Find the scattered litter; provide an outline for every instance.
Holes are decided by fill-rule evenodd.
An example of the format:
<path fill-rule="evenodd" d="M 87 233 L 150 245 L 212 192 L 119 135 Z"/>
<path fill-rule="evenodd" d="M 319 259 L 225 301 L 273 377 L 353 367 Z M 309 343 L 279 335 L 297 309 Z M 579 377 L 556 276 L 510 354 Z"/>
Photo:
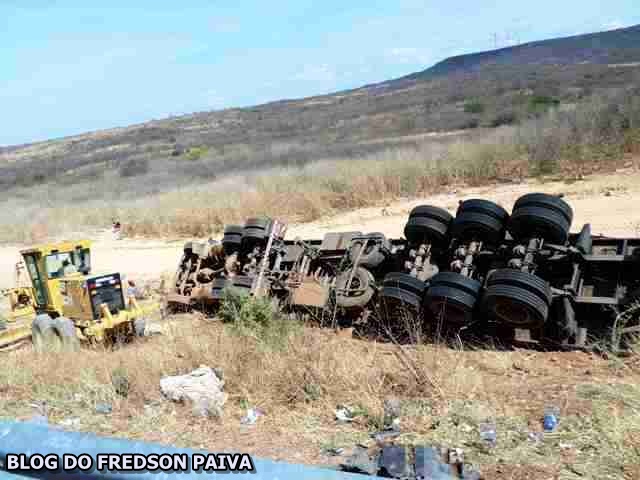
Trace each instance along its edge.
<path fill-rule="evenodd" d="M 30 405 L 36 412 L 35 414 L 30 417 L 29 422 L 33 423 L 42 424 L 48 424 L 48 408 L 46 402 L 42 401 L 43 402 L 35 402 Z"/>
<path fill-rule="evenodd" d="M 383 432 L 378 432 L 371 434 L 371 436 L 377 444 L 383 444 L 387 441 L 394 439 L 400 436 L 402 434 L 398 431 L 381 431 Z"/>
<path fill-rule="evenodd" d="M 339 456 L 343 454 L 344 452 L 344 448 L 339 447 L 335 447 L 333 448 L 329 448 L 325 450 L 326 454 L 330 456 Z"/>
<path fill-rule="evenodd" d="M 529 440 L 535 442 L 533 443 L 538 443 L 543 441 L 543 433 L 541 432 L 529 432 L 528 434 L 528 438 Z"/>
<path fill-rule="evenodd" d="M 160 324 L 154 323 L 150 323 L 146 325 L 145 332 L 145 336 L 154 336 L 161 335 L 164 333 L 162 328 Z"/>
<path fill-rule="evenodd" d="M 60 426 L 73 429 L 77 428 L 80 426 L 81 422 L 79 417 L 71 417 L 69 418 L 63 419 L 59 424 Z"/>
<path fill-rule="evenodd" d="M 165 397 L 177 402 L 181 402 L 188 400 L 192 402 L 194 415 L 220 417 L 222 414 L 224 404 L 227 398 L 227 394 L 223 392 L 224 381 L 218 378 L 213 369 L 206 366 L 201 366 L 187 375 L 175 376 L 167 376 L 160 379 L 160 390 Z"/>
<path fill-rule="evenodd" d="M 373 475 L 390 478 L 434 480 L 453 480 L 457 479 L 472 480 L 482 480 L 481 475 L 468 464 L 464 463 L 464 451 L 458 448 L 450 449 L 445 447 L 429 446 L 407 446 L 393 445 L 379 448 L 374 452 L 358 447 L 354 452 L 344 463 L 340 464 L 340 469 L 344 471 Z"/>
<path fill-rule="evenodd" d="M 343 406 L 339 405 L 335 411 L 335 416 L 339 423 L 348 423 L 354 421 L 354 413 L 353 408 L 347 406 Z"/>
<path fill-rule="evenodd" d="M 559 408 L 554 406 L 547 406 L 544 411 L 543 424 L 543 428 L 545 432 L 553 432 L 557 426 L 559 422 Z"/>
<path fill-rule="evenodd" d="M 479 429 L 480 435 L 481 440 L 490 447 L 495 447 L 497 442 L 497 430 L 495 424 L 491 422 L 486 422 L 479 425 Z"/>
<path fill-rule="evenodd" d="M 264 411 L 258 408 L 252 408 L 247 410 L 247 414 L 241 420 L 241 424 L 246 425 L 254 425 L 257 421 L 257 419 L 265 414 Z"/>
<path fill-rule="evenodd" d="M 112 413 L 112 405 L 108 403 L 97 403 L 95 407 L 95 412 L 101 414 L 108 414 Z"/>

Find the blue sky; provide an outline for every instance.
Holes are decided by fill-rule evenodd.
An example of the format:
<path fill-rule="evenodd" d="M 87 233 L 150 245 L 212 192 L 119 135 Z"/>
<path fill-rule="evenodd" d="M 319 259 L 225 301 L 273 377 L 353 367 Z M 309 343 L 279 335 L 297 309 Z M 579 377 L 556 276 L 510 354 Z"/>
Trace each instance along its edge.
<path fill-rule="evenodd" d="M 152 1 L 0 0 L 0 145 L 23 143 L 146 121 L 190 112 L 251 105 L 268 101 L 324 93 L 390 79 L 423 69 L 448 56 L 494 48 L 496 37 L 498 46 L 614 28 L 640 23 L 638 0 L 544 0 L 517 2 L 510 0 L 478 1 L 360 0 L 273 0 L 269 2 L 253 0 L 212 0 Z"/>

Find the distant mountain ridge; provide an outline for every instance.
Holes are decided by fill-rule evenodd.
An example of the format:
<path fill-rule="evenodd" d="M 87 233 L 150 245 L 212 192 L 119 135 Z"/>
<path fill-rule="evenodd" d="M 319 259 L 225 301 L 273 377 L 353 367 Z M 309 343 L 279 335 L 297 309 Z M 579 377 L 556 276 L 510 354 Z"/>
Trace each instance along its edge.
<path fill-rule="evenodd" d="M 511 65 L 563 65 L 578 64 L 583 62 L 595 64 L 622 63 L 633 60 L 640 61 L 640 24 L 634 26 L 607 31 L 531 42 L 514 46 L 488 51 L 450 57 L 425 70 L 402 77 L 398 80 L 431 78 L 435 76 L 457 73 L 470 73 L 488 66 Z"/>

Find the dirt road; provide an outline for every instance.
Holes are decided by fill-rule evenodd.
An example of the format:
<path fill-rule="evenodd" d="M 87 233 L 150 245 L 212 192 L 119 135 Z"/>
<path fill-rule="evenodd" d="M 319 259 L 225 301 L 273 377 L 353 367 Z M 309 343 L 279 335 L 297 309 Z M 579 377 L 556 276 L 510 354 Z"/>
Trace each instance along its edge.
<path fill-rule="evenodd" d="M 425 198 L 395 202 L 384 208 L 366 208 L 310 223 L 290 226 L 286 238 L 321 238 L 326 231 L 355 230 L 366 232 L 380 232 L 393 237 L 401 237 L 408 213 L 416 205 L 427 203 L 443 207 L 454 213 L 459 201 L 474 197 L 480 197 L 495 201 L 508 210 L 519 196 L 534 191 L 565 194 L 565 198 L 574 209 L 573 231 L 580 229 L 584 223 L 591 223 L 593 233 L 614 236 L 640 236 L 640 172 L 629 170 L 607 175 L 594 176 L 575 183 L 551 182 L 542 184 L 535 181 L 513 184 L 494 185 L 445 193 Z M 94 237 L 93 264 L 98 271 L 120 271 L 132 278 L 143 280 L 156 279 L 164 274 L 171 275 L 176 267 L 184 241 L 114 240 L 106 233 Z M 13 271 L 21 245 L 0 247 L 0 289 L 13 285 Z"/>

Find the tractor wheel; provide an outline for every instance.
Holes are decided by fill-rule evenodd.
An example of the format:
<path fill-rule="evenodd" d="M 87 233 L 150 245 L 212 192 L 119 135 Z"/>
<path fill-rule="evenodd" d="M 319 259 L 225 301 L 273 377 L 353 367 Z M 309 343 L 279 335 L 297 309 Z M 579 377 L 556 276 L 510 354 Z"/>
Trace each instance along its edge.
<path fill-rule="evenodd" d="M 47 351 L 47 340 L 51 333 L 53 320 L 48 314 L 41 314 L 36 316 L 36 317 L 32 323 L 32 342 L 35 351 L 40 353 Z"/>
<path fill-rule="evenodd" d="M 535 275 L 517 270 L 504 269 L 494 271 L 488 278 L 483 303 L 484 309 L 498 321 L 519 328 L 534 328 L 541 327 L 548 318 L 551 301 L 551 292 L 548 283 Z"/>
<path fill-rule="evenodd" d="M 479 199 L 471 199 L 463 202 L 459 205 L 455 218 L 452 224 L 452 236 L 464 242 L 476 240 L 486 242 L 493 245 L 498 243 L 504 238 L 506 223 L 509 217 L 508 212 L 498 205 L 490 201 Z"/>
<path fill-rule="evenodd" d="M 526 240 L 532 238 L 541 238 L 550 243 L 565 244 L 567 240 L 573 217 L 571 207 L 559 198 L 544 194 L 529 194 L 522 197 L 515 203 L 509 223 L 508 229 L 515 240 Z"/>
<path fill-rule="evenodd" d="M 143 337 L 145 336 L 146 326 L 146 319 L 142 318 L 136 318 L 132 323 L 134 333 L 136 337 Z"/>
<path fill-rule="evenodd" d="M 480 293 L 481 287 L 481 283 L 476 280 L 454 272 L 441 272 L 433 277 L 426 294 L 425 303 L 431 312 L 437 319 L 442 318 L 447 324 L 464 325 L 472 322 L 476 303 Z"/>
<path fill-rule="evenodd" d="M 352 268 L 339 274 L 336 280 L 336 303 L 339 307 L 347 309 L 364 308 L 370 302 L 374 295 L 375 291 L 375 279 L 370 271 L 362 267 L 358 267 L 353 274 L 350 289 L 355 291 L 340 292 L 345 289 L 353 271 Z"/>
<path fill-rule="evenodd" d="M 227 225 L 224 230 L 223 237 L 221 241 L 224 251 L 226 255 L 230 255 L 239 250 L 241 244 L 244 227 L 240 225 Z"/>
<path fill-rule="evenodd" d="M 80 346 L 79 340 L 76 334 L 75 324 L 69 319 L 64 317 L 53 319 L 48 315 L 44 314 L 37 316 L 32 325 L 32 335 L 34 347 L 38 352 L 74 352 L 78 350 Z"/>
<path fill-rule="evenodd" d="M 448 239 L 449 228 L 454 217 L 447 211 L 438 207 L 424 205 L 416 207 L 410 212 L 408 221 L 405 227 L 404 232 L 405 236 L 410 243 L 417 245 L 428 243 L 438 245 L 445 245 Z"/>
<path fill-rule="evenodd" d="M 382 233 L 374 233 L 366 235 L 366 237 L 372 240 L 357 259 L 359 254 L 364 244 L 365 240 L 358 240 L 353 242 L 348 253 L 349 259 L 353 264 L 358 259 L 358 266 L 361 266 L 370 269 L 375 269 L 383 263 L 391 251 L 391 247 L 390 243 Z"/>

